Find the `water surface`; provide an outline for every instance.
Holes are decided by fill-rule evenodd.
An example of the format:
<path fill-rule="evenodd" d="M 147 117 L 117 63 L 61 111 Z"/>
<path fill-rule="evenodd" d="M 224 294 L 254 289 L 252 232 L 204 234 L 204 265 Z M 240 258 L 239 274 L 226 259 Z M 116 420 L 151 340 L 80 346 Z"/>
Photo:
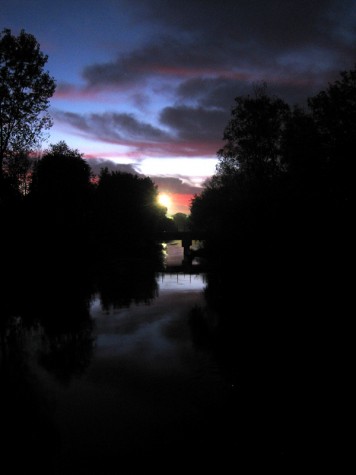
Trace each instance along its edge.
<path fill-rule="evenodd" d="M 91 473 L 95 474 L 118 473 L 140 473 L 145 469 L 159 473 L 177 473 L 184 469 L 200 470 L 213 464 L 223 465 L 229 456 L 225 443 L 230 437 L 229 405 L 231 387 L 221 371 L 209 346 L 196 344 L 191 314 L 204 307 L 204 274 L 163 274 L 156 275 L 157 288 L 156 297 L 124 306 L 102 304 L 100 294 L 95 295 L 90 306 L 91 332 L 83 337 L 73 335 L 57 336 L 49 342 L 40 328 L 31 330 L 31 335 L 26 334 L 27 373 L 28 391 L 34 401 L 33 417 L 18 418 L 31 434 L 30 424 L 35 424 L 39 442 L 37 454 L 32 446 L 28 451 L 41 469 L 47 474 Z M 68 363 L 64 373 L 63 366 L 67 357 Z M 73 360 L 78 368 L 73 369 Z"/>

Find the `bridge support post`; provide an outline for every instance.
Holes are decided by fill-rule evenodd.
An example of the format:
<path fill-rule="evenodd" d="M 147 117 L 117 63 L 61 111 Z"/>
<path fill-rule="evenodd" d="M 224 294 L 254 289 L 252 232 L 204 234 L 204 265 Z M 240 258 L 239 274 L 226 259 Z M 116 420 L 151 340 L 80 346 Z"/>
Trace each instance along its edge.
<path fill-rule="evenodd" d="M 190 239 L 182 239 L 182 246 L 184 250 L 183 252 L 184 258 L 184 260 L 189 260 L 190 258 L 190 247 L 192 244 L 192 240 Z"/>

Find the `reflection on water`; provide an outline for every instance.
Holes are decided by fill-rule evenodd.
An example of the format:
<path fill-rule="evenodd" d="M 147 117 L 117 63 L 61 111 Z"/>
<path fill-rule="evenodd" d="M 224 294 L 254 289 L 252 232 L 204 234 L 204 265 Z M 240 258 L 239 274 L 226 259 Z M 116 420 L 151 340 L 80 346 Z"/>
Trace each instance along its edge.
<path fill-rule="evenodd" d="M 95 357 L 106 356 L 130 353 L 130 357 L 135 359 L 137 364 L 146 365 L 148 360 L 153 364 L 161 364 L 163 360 L 159 360 L 160 352 L 165 359 L 173 351 L 178 352 L 181 341 L 178 337 L 185 333 L 185 338 L 189 339 L 187 320 L 191 310 L 194 306 L 203 304 L 203 297 L 204 279 L 202 275 L 169 275 L 161 274 L 157 279 L 159 289 L 156 299 L 149 303 L 141 302 L 128 307 L 116 308 L 109 312 L 101 306 L 99 297 L 94 300 L 91 309 L 91 313 L 95 323 L 96 346 Z"/>
<path fill-rule="evenodd" d="M 162 273 L 159 278 L 160 289 L 160 293 L 173 290 L 177 293 L 181 292 L 202 291 L 204 290 L 206 283 L 204 274 L 183 274 L 185 273 L 168 274 Z"/>
<path fill-rule="evenodd" d="M 192 311 L 204 305 L 204 275 L 160 273 L 146 279 L 148 293 L 142 289 L 145 279 L 137 279 L 139 291 L 132 294 L 134 277 L 126 275 L 130 284 L 123 288 L 117 282 L 123 282 L 122 275 L 103 297 L 104 286 L 94 295 L 88 311 L 89 319 L 74 328 L 69 327 L 56 336 L 53 331 L 49 336 L 41 325 L 29 328 L 20 325 L 14 338 L 17 346 L 8 344 L 2 363 L 3 375 L 7 375 L 7 397 L 2 406 L 10 409 L 5 427 L 11 434 L 9 446 L 9 459 L 14 463 L 17 450 L 26 448 L 28 464 L 33 464 L 38 472 L 53 474 L 78 474 L 135 473 L 146 468 L 157 473 L 175 473 L 183 469 L 198 469 L 218 464 L 221 468 L 229 459 L 230 421 L 229 402 L 231 388 L 222 374 L 209 348 L 195 344 L 191 323 Z M 67 299 L 62 292 L 62 310 Z M 15 358 L 9 357 L 11 352 L 16 354 Z M 72 365 L 81 370 L 73 371 Z M 25 436 L 16 438 L 19 433 Z M 70 377 L 64 377 L 67 371 Z"/>

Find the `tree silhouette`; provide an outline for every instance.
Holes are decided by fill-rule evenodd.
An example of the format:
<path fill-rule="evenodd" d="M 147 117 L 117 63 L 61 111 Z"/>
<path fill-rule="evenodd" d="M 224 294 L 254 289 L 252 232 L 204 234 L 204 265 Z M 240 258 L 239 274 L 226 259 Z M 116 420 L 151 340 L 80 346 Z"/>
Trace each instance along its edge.
<path fill-rule="evenodd" d="M 88 163 L 77 149 L 71 149 L 63 140 L 58 143 L 51 145 L 49 149 L 45 151 L 42 159 L 38 160 L 34 168 L 31 187 L 31 193 L 44 203 L 49 201 L 53 204 L 67 204 L 73 206 L 73 201 L 80 200 L 82 195 L 90 188 L 91 169 Z"/>
<path fill-rule="evenodd" d="M 37 249 L 38 257 L 45 257 L 49 252 L 52 259 L 56 258 L 68 262 L 71 258 L 74 263 L 86 258 L 88 249 L 90 226 L 92 185 L 91 180 L 91 170 L 88 163 L 76 149 L 70 149 L 66 143 L 62 141 L 50 147 L 44 154 L 43 158 L 35 163 L 29 197 L 31 225 L 33 230 L 33 249 Z M 49 261 L 45 258 L 44 264 Z"/>
<path fill-rule="evenodd" d="M 218 352 L 231 363 L 240 386 L 236 405 L 256 416 L 254 428 L 273 427 L 268 435 L 286 456 L 285 461 L 294 463 L 299 457 L 317 463 L 329 451 L 339 460 L 349 443 L 343 439 L 341 443 L 332 436 L 341 432 L 339 409 L 349 388 L 347 383 L 350 372 L 350 341 L 347 336 L 351 323 L 348 309 L 352 307 L 351 271 L 353 204 L 353 155 L 356 143 L 356 70 L 341 73 L 340 79 L 309 100 L 307 109 L 285 107 L 280 100 L 264 97 L 240 97 L 225 133 L 226 146 L 219 152 L 220 163 L 217 172 L 191 204 L 191 220 L 194 227 L 204 231 L 206 255 L 214 265 L 209 267 L 205 292 L 210 311 L 218 318 L 214 338 Z M 252 425 L 250 415 L 246 422 L 246 429 Z M 243 387 L 246 392 L 245 400 L 240 391 Z M 331 415 L 325 424 L 325 412 Z M 259 396 L 263 387 L 263 398 Z"/>
<path fill-rule="evenodd" d="M 240 96 L 235 99 L 236 104 L 231 113 L 232 116 L 224 131 L 225 146 L 218 151 L 219 162 L 218 171 L 223 174 L 228 174 L 237 170 L 260 177 L 273 175 L 280 168 L 281 150 L 281 141 L 285 122 L 289 114 L 289 106 L 279 98 L 268 97 L 266 87 L 257 87 L 254 96 Z"/>
<path fill-rule="evenodd" d="M 340 73 L 340 79 L 329 85 L 326 90 L 309 99 L 308 103 L 311 110 L 312 116 L 318 130 L 322 147 L 322 158 L 329 176 L 329 180 L 333 182 L 334 199 L 345 204 L 350 203 L 353 192 L 354 185 L 353 180 L 353 154 L 356 147 L 356 69 L 348 71 L 344 71 Z"/>
<path fill-rule="evenodd" d="M 102 259 L 112 258 L 119 255 L 129 257 L 141 255 L 149 252 L 150 247 L 154 245 L 156 232 L 159 231 L 165 216 L 165 209 L 157 203 L 158 190 L 150 178 L 137 176 L 129 173 L 115 172 L 110 172 L 106 169 L 102 169 L 94 197 L 94 217 L 93 224 L 96 247 Z"/>
<path fill-rule="evenodd" d="M 12 34 L 10 29 L 4 29 L 0 35 L 0 174 L 3 174 L 3 164 L 4 160 L 21 152 L 28 152 L 42 140 L 44 130 L 50 128 L 52 122 L 47 110 L 49 106 L 49 99 L 55 91 L 55 81 L 44 68 L 48 58 L 40 50 L 39 44 L 34 36 L 22 30 L 17 37 Z"/>
<path fill-rule="evenodd" d="M 184 213 L 178 212 L 173 215 L 173 221 L 178 231 L 187 231 L 189 226 L 188 216 Z"/>

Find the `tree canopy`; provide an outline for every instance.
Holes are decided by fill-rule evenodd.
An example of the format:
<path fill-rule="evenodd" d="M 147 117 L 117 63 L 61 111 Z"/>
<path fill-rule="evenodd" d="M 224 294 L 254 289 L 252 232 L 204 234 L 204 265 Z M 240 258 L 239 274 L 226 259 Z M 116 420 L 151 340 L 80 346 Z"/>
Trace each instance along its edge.
<path fill-rule="evenodd" d="M 13 35 L 10 29 L 4 29 L 0 34 L 0 173 L 2 174 L 4 160 L 31 150 L 43 139 L 43 132 L 51 127 L 52 121 L 48 113 L 49 101 L 55 90 L 55 81 L 44 68 L 49 57 L 41 52 L 39 43 L 34 36 L 22 30 L 18 36 Z"/>
<path fill-rule="evenodd" d="M 356 144 L 356 69 L 340 73 L 340 79 L 331 84 L 323 91 L 308 99 L 306 108 L 291 107 L 278 98 L 268 96 L 267 91 L 261 90 L 254 96 L 241 96 L 235 99 L 236 105 L 224 133 L 225 145 L 218 153 L 219 162 L 216 173 L 208 182 L 200 195 L 195 197 L 191 206 L 191 223 L 194 230 L 203 230 L 206 237 L 205 250 L 219 274 L 218 284 L 219 294 L 224 293 L 223 301 L 229 302 L 229 294 L 235 295 L 235 287 L 240 289 L 240 310 L 250 312 L 255 301 L 255 310 L 260 313 L 269 309 L 282 316 L 286 310 L 292 315 L 302 311 L 305 305 L 312 309 L 321 303 L 320 288 L 325 294 L 329 307 L 341 305 L 343 294 L 348 285 L 344 267 L 351 253 L 351 229 L 353 206 L 353 155 Z M 229 269 L 236 269 L 233 280 Z M 254 298 L 260 296 L 261 308 Z"/>
<path fill-rule="evenodd" d="M 234 171 L 239 170 L 246 174 L 257 176 L 267 176 L 276 172 L 280 165 L 281 153 L 281 140 L 285 124 L 290 112 L 289 106 L 283 101 L 276 97 L 270 97 L 267 93 L 266 86 L 256 87 L 254 96 L 240 96 L 235 99 L 235 106 L 232 110 L 230 120 L 225 128 L 223 138 L 226 144 L 217 152 L 220 160 L 218 171 L 222 174 L 228 174 Z"/>
<path fill-rule="evenodd" d="M 38 160 L 34 167 L 32 178 L 31 189 L 32 194 L 41 198 L 44 202 L 53 201 L 63 202 L 68 200 L 73 206 L 73 200 L 88 189 L 90 185 L 91 169 L 88 163 L 77 149 L 71 149 L 63 140 L 58 143 L 51 145 L 49 149 L 45 151 L 42 159 Z"/>

